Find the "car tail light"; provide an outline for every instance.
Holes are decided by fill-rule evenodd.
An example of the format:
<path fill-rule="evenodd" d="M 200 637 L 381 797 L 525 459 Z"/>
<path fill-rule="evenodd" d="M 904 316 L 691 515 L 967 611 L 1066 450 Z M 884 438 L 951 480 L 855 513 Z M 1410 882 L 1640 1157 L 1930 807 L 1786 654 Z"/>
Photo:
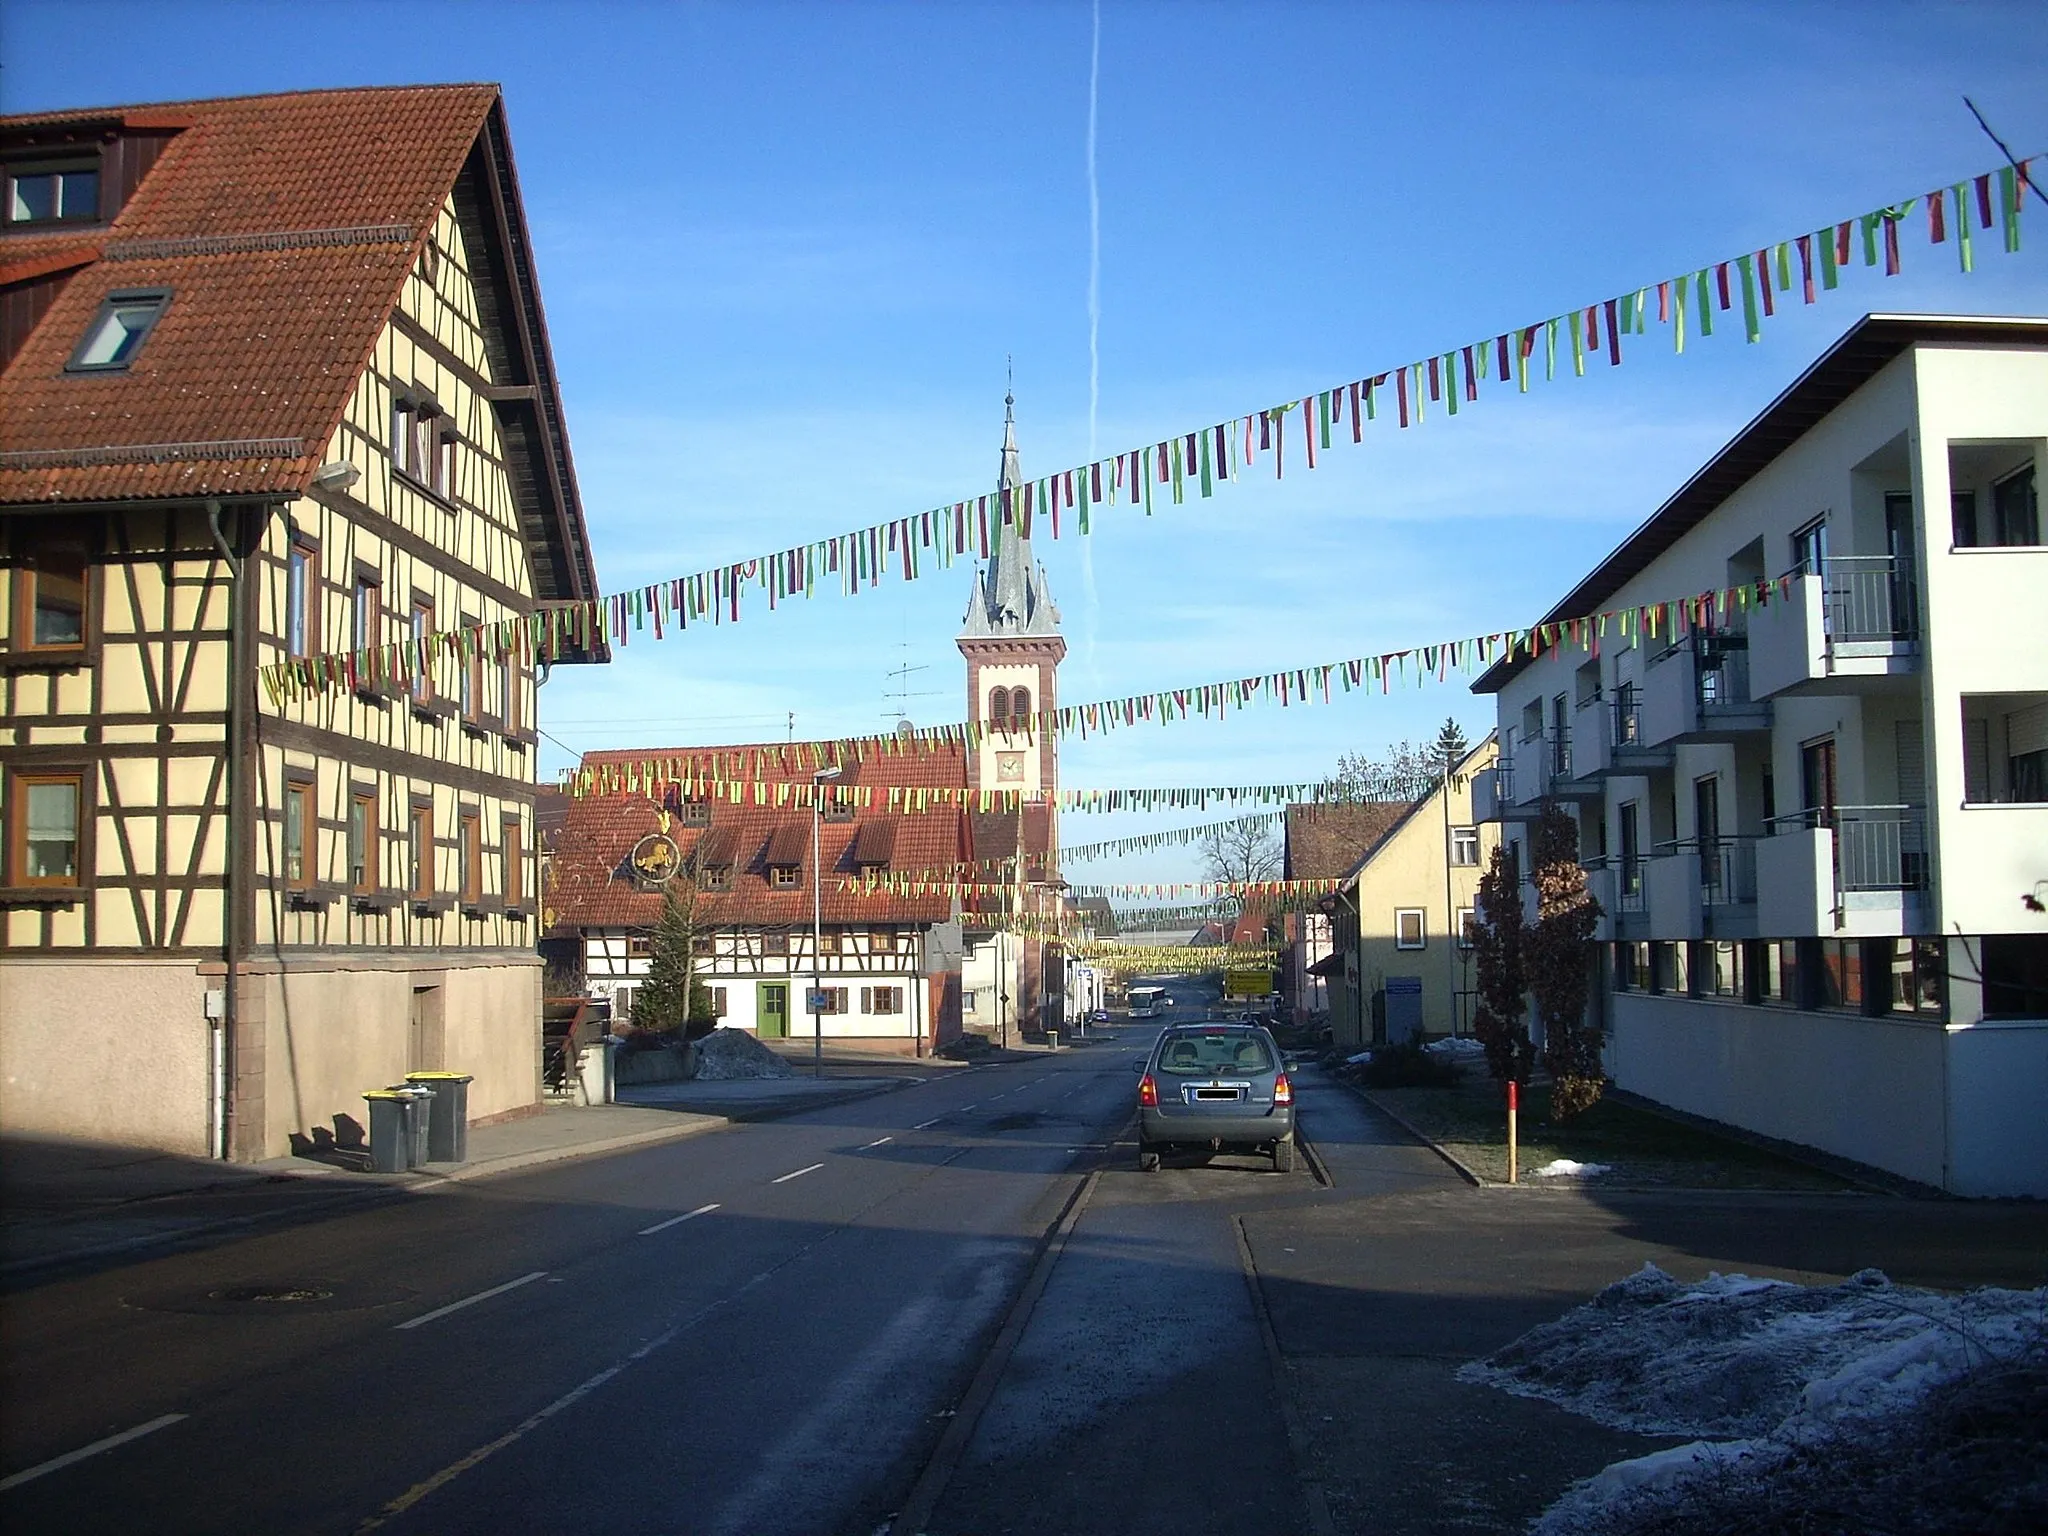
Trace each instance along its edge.
<path fill-rule="evenodd" d="M 1292 1105 L 1293 1096 L 1291 1084 L 1286 1074 L 1283 1072 L 1276 1075 L 1274 1086 L 1274 1101 L 1276 1105 Z"/>
<path fill-rule="evenodd" d="M 1141 1106 L 1156 1107 L 1159 1101 L 1156 1081 L 1152 1075 L 1148 1073 L 1141 1078 L 1138 1089 L 1138 1099 Z"/>

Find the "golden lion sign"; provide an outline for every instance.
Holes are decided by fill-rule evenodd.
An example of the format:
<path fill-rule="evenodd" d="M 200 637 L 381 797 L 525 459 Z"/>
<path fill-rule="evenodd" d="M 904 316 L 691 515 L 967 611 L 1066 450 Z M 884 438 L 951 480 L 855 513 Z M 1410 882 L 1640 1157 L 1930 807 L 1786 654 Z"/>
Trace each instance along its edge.
<path fill-rule="evenodd" d="M 676 842 L 665 833 L 657 832 L 646 836 L 635 846 L 629 858 L 629 863 L 637 878 L 646 883 L 658 885 L 667 883 L 675 874 L 680 864 L 680 852 Z"/>

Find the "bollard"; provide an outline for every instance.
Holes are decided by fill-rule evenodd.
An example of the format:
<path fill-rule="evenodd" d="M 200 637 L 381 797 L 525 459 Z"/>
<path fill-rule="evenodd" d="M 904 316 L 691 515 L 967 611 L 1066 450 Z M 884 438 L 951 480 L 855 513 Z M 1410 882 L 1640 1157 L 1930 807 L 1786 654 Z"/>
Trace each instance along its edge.
<path fill-rule="evenodd" d="M 1517 1149 L 1518 1085 L 1512 1078 L 1506 1082 L 1507 1154 L 1507 1180 L 1510 1185 L 1518 1183 Z"/>

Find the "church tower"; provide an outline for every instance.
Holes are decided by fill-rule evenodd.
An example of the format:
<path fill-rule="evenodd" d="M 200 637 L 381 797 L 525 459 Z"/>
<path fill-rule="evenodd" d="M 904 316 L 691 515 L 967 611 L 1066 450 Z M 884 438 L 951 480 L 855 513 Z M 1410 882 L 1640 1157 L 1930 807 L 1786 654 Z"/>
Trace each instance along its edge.
<path fill-rule="evenodd" d="M 1056 708 L 1056 670 L 1067 651 L 1042 567 L 1035 562 L 1029 538 L 1013 523 L 1004 525 L 1000 544 L 987 570 L 978 575 L 957 644 L 967 664 L 968 718 L 983 725 L 982 738 L 969 766 L 971 788 L 1023 789 L 1027 800 L 1050 798 L 1058 788 L 1056 736 L 1031 724 L 1033 716 Z M 999 490 L 1014 494 L 1022 484 L 1014 422 L 1014 396 L 1007 393 Z"/>

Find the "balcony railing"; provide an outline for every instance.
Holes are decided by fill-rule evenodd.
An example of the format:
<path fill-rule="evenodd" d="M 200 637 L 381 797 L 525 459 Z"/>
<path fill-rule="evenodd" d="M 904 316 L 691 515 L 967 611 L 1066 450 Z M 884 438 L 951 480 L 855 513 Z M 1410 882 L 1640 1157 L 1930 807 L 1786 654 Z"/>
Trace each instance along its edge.
<path fill-rule="evenodd" d="M 1820 574 L 1826 635 L 1831 643 L 1878 642 L 1917 639 L 1917 587 L 1913 564 L 1888 555 L 1880 556 L 1834 556 L 1824 560 Z"/>
<path fill-rule="evenodd" d="M 1735 635 L 1703 635 L 1696 637 L 1698 665 L 1695 675 L 1695 702 L 1702 717 L 1714 711 L 1751 706 L 1746 636 Z"/>
<path fill-rule="evenodd" d="M 1655 844 L 1657 855 L 1696 854 L 1696 870 L 1702 905 L 1711 908 L 1754 904 L 1757 898 L 1756 875 L 1756 838 L 1752 836 L 1728 836 L 1703 843 L 1697 839 L 1676 839 Z"/>
<path fill-rule="evenodd" d="M 1641 704 L 1633 689 L 1616 696 L 1613 702 L 1614 728 L 1612 740 L 1618 750 L 1642 745 Z"/>
<path fill-rule="evenodd" d="M 1811 809 L 1773 818 L 1773 826 L 1779 830 L 1832 828 L 1835 835 L 1835 884 L 1838 892 L 1923 891 L 1930 887 L 1931 871 L 1926 839 L 1924 807 L 1905 805 L 1835 807 L 1832 812 Z"/>

